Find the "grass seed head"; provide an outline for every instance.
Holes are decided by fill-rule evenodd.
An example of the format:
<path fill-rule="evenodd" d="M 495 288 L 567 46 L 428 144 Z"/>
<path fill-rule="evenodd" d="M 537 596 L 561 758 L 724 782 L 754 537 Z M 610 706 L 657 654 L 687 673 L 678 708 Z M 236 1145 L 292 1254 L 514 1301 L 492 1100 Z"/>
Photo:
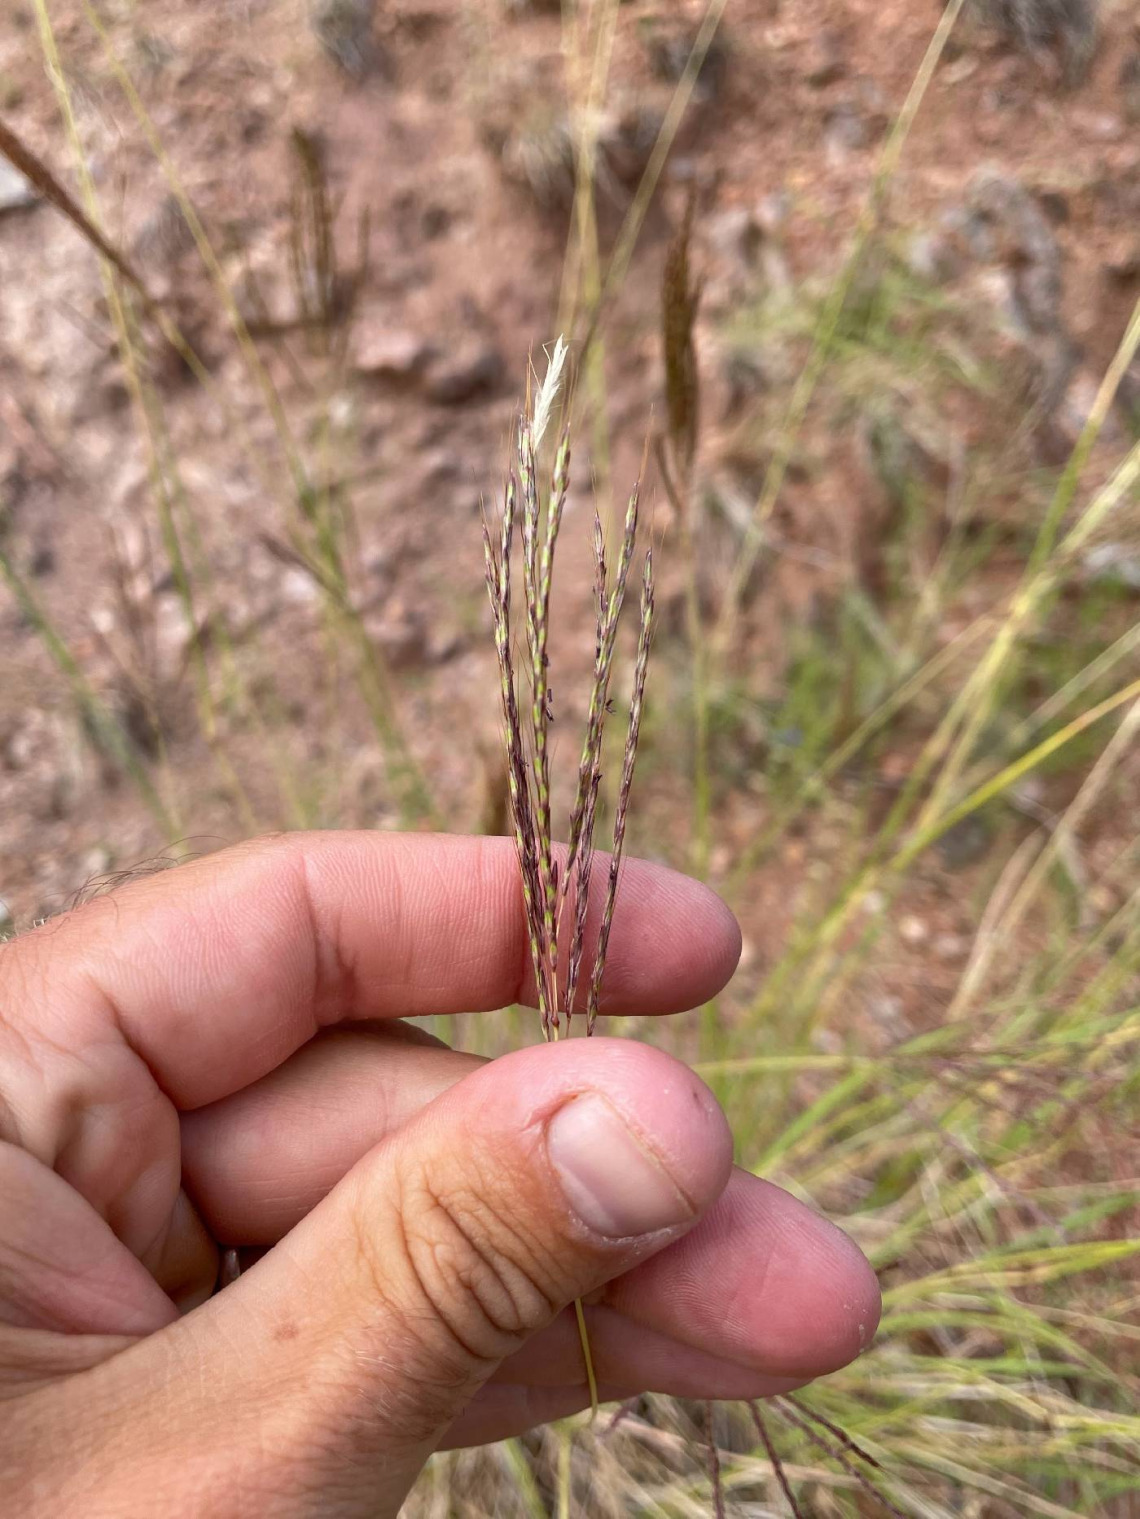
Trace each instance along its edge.
<path fill-rule="evenodd" d="M 551 352 L 546 377 L 527 397 L 515 434 L 514 456 L 506 484 L 498 542 L 486 520 L 483 525 L 485 567 L 498 663 L 510 810 L 518 854 L 529 941 L 544 1036 L 554 1038 L 567 1029 L 583 977 L 588 901 L 594 854 L 594 836 L 602 779 L 602 751 L 607 717 L 614 711 L 610 691 L 618 631 L 637 545 L 640 481 L 630 495 L 611 583 L 602 526 L 596 507 L 593 526 L 595 629 L 592 682 L 565 859 L 561 872 L 555 859 L 552 821 L 550 728 L 555 718 L 548 649 L 555 554 L 569 489 L 571 452 L 568 433 L 563 432 L 556 446 L 547 489 L 540 484 L 539 449 L 550 427 L 567 360 L 567 345 L 560 337 Z M 647 552 L 642 571 L 639 636 L 622 768 L 615 806 L 612 848 L 601 924 L 591 966 L 586 1003 L 588 1033 L 593 1032 L 612 927 L 645 690 L 653 613 L 653 562 Z M 513 640 L 511 570 L 517 520 L 521 545 L 522 620 L 526 655 L 519 668 Z M 570 930 L 564 973 L 560 973 L 559 940 L 564 925 Z M 521 682 L 529 682 L 529 693 L 520 698 Z"/>

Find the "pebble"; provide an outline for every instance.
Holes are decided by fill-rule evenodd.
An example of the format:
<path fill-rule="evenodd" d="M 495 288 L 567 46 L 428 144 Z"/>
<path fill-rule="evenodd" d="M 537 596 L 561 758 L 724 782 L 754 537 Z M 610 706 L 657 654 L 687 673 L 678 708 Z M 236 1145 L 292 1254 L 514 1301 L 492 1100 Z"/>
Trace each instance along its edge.
<path fill-rule="evenodd" d="M 1118 79 L 1125 116 L 1133 123 L 1140 121 L 1140 52 L 1134 52 L 1121 63 Z"/>
<path fill-rule="evenodd" d="M 987 824 L 974 814 L 964 818 L 947 830 L 938 841 L 937 848 L 945 867 L 950 870 L 961 870 L 977 862 L 988 852 L 991 842 L 991 833 Z"/>
<path fill-rule="evenodd" d="M 932 284 L 942 284 L 955 278 L 961 271 L 961 264 L 949 239 L 935 232 L 925 232 L 914 235 L 906 249 L 905 258 L 908 269 L 918 278 Z"/>
<path fill-rule="evenodd" d="M 922 943 L 927 939 L 929 931 L 925 922 L 916 915 L 907 915 L 899 922 L 899 933 L 902 939 L 908 944 L 915 945 Z"/>
<path fill-rule="evenodd" d="M 892 1037 L 900 1037 L 906 1032 L 902 999 L 896 995 L 884 994 L 870 997 L 867 1003 L 867 1009 L 875 1023 L 886 1030 Z"/>
<path fill-rule="evenodd" d="M 1078 132 L 1095 141 L 1106 142 L 1117 142 L 1125 136 L 1125 124 L 1119 116 L 1100 112 L 1074 112 L 1071 119 Z"/>
<path fill-rule="evenodd" d="M 752 210 L 744 206 L 735 206 L 727 209 L 710 218 L 706 226 L 706 235 L 710 247 L 723 258 L 744 267 L 750 267 L 755 261 L 762 235 L 762 230 Z"/>
<path fill-rule="evenodd" d="M 359 327 L 354 367 L 357 373 L 381 380 L 410 380 L 419 376 L 435 355 L 434 347 L 421 336 L 412 332 L 373 325 L 365 321 Z"/>
<path fill-rule="evenodd" d="M 26 177 L 5 159 L 0 157 L 0 213 L 29 208 L 37 203 L 41 197 Z"/>
<path fill-rule="evenodd" d="M 939 960 L 946 962 L 950 962 L 962 959 L 966 954 L 968 947 L 968 940 L 962 936 L 951 933 L 945 933 L 936 937 L 932 945 L 934 953 Z"/>
<path fill-rule="evenodd" d="M 833 164 L 841 162 L 851 152 L 865 148 L 872 138 L 869 125 L 856 105 L 850 101 L 843 101 L 827 114 L 825 125 L 825 142 L 829 160 Z"/>
<path fill-rule="evenodd" d="M 34 740 L 31 733 L 26 729 L 19 729 L 10 737 L 4 749 L 4 761 L 9 770 L 19 772 L 25 770 L 31 761 L 34 750 Z"/>
<path fill-rule="evenodd" d="M 292 605 L 311 605 L 319 599 L 320 589 L 313 577 L 304 570 L 296 567 L 287 567 L 282 574 L 279 583 L 279 590 L 282 601 Z"/>
<path fill-rule="evenodd" d="M 79 866 L 80 877 L 88 881 L 93 878 L 105 876 L 111 868 L 112 862 L 112 856 L 109 850 L 103 846 L 95 846 L 89 850 L 82 856 Z"/>
<path fill-rule="evenodd" d="M 502 356 L 497 349 L 485 344 L 466 353 L 448 354 L 443 361 L 429 376 L 426 389 L 428 399 L 439 405 L 458 405 L 495 394 L 502 385 L 505 375 L 505 366 Z"/>
<path fill-rule="evenodd" d="M 814 88 L 823 88 L 842 78 L 847 73 L 847 65 L 842 53 L 839 37 L 834 31 L 824 30 L 815 36 L 813 52 L 804 75 L 806 82 Z"/>
<path fill-rule="evenodd" d="M 1140 240 L 1133 234 L 1127 234 L 1116 240 L 1105 260 L 1105 268 L 1117 281 L 1128 282 L 1140 275 Z"/>
<path fill-rule="evenodd" d="M 1121 585 L 1130 590 L 1140 590 L 1140 561 L 1133 548 L 1118 542 L 1108 542 L 1096 545 L 1085 552 L 1082 559 L 1082 568 L 1089 581 Z"/>

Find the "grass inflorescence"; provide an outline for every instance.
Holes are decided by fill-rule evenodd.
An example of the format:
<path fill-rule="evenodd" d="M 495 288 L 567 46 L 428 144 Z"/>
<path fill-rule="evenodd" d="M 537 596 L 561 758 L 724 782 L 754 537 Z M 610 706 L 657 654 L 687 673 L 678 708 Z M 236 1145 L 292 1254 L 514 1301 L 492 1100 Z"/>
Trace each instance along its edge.
<path fill-rule="evenodd" d="M 544 1038 L 555 1039 L 566 1033 L 583 991 L 587 1035 L 594 1029 L 614 913 L 643 709 L 654 614 L 653 555 L 647 548 L 642 562 L 638 640 L 623 756 L 614 809 L 611 850 L 601 920 L 588 978 L 584 980 L 587 910 L 594 857 L 594 835 L 603 775 L 603 744 L 608 718 L 616 708 L 610 695 L 619 627 L 637 551 L 640 481 L 634 486 L 626 509 L 616 563 L 611 572 L 600 514 L 595 507 L 593 531 L 595 636 L 589 705 L 564 856 L 556 858 L 552 830 L 550 755 L 554 707 L 548 649 L 555 550 L 569 492 L 571 443 L 563 430 L 555 449 L 549 489 L 540 488 L 538 457 L 568 354 L 559 338 L 542 387 L 520 414 L 497 535 L 485 517 L 483 527 L 486 580 L 493 616 L 500 683 L 511 817 L 518 851 L 530 949 Z M 526 648 L 516 654 L 512 604 L 516 578 L 513 564 L 516 536 L 521 541 L 521 613 Z M 570 928 L 564 970 L 560 973 L 560 938 L 565 923 Z M 529 686 L 529 700 L 519 696 L 523 679 Z"/>

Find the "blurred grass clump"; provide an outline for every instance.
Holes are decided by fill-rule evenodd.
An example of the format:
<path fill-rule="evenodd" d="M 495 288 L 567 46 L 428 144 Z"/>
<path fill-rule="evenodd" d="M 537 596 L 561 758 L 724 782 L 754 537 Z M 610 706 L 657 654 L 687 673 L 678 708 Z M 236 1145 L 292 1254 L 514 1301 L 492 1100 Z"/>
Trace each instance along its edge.
<path fill-rule="evenodd" d="M 821 1424 L 778 1405 L 760 1427 L 743 1408 L 706 1409 L 651 1395 L 611 1418 L 570 1420 L 492 1449 L 437 1456 L 409 1508 L 422 1516 L 485 1516 L 770 1514 L 873 1515 L 872 1487 L 908 1516 L 1127 1515 L 1140 1503 L 1136 1115 L 1140 1084 L 1140 854 L 1131 822 L 1140 703 L 1134 587 L 1103 569 L 1104 549 L 1135 532 L 1140 445 L 1107 426 L 1140 337 L 1136 312 L 1063 460 L 1044 467 L 1034 449 L 1036 400 L 998 311 L 913 263 L 894 191 L 904 149 L 962 6 L 949 4 L 890 132 L 839 262 L 706 315 L 698 270 L 706 210 L 692 187 L 667 260 L 657 343 L 666 402 L 652 452 L 661 477 L 661 655 L 642 740 L 645 788 L 631 843 L 712 877 L 742 916 L 751 953 L 723 999 L 670 1029 L 630 1028 L 691 1058 L 726 1105 L 741 1161 L 824 1210 L 857 1240 L 881 1274 L 886 1308 L 876 1343 L 852 1366 L 804 1392 L 802 1404 Z M 190 723 L 233 831 L 342 822 L 338 751 L 311 765 L 290 733 L 288 656 L 254 622 L 237 620 L 219 588 L 179 446 L 179 392 L 163 385 L 153 360 L 168 349 L 217 407 L 278 512 L 268 542 L 318 602 L 330 705 L 363 714 L 390 825 L 503 826 L 505 803 L 491 775 L 471 816 L 458 815 L 433 782 L 438 761 L 416 729 L 426 694 L 398 674 L 370 631 L 353 494 L 349 351 L 369 228 L 346 228 L 314 137 L 293 136 L 293 231 L 282 253 L 303 342 L 267 357 L 268 304 L 246 299 L 199 216 L 101 12 L 84 2 L 85 24 L 190 236 L 241 375 L 264 412 L 256 437 L 177 310 L 120 260 L 101 264 L 116 352 L 148 461 L 147 511 L 155 555 L 170 575 L 187 631 L 179 666 L 160 669 L 128 574 L 116 580 L 130 639 L 115 648 L 118 686 L 96 683 L 8 538 L 0 535 L 0 570 L 48 653 L 91 744 L 151 813 L 158 848 L 195 831 L 195 796 L 178 777 L 168 686 L 189 693 Z M 617 0 L 562 10 L 567 107 L 558 160 L 567 249 L 551 329 L 573 335 L 578 406 L 603 502 L 613 444 L 607 375 L 620 306 L 666 161 L 710 49 L 730 68 L 717 0 L 704 8 L 634 186 L 623 197 L 597 179 L 608 84 L 620 23 Z M 89 237 L 106 219 L 48 0 L 34 0 L 40 43 L 58 101 L 79 229 Z M 446 1031 L 488 1055 L 533 1036 L 532 1021 L 511 1011 Z M 846 491 L 857 470 L 876 506 L 845 546 L 817 505 Z M 702 365 L 713 347 L 743 384 L 725 422 L 710 423 Z M 773 633 L 764 620 L 788 565 L 811 573 L 803 614 Z M 486 23 L 503 34 L 529 22 L 521 5 Z M 489 656 L 482 701 L 493 733 L 497 687 Z M 471 520 L 472 598 L 480 596 L 477 521 Z M 281 373 L 300 363 L 305 384 L 283 389 Z M 351 271 L 337 256 L 354 239 Z"/>

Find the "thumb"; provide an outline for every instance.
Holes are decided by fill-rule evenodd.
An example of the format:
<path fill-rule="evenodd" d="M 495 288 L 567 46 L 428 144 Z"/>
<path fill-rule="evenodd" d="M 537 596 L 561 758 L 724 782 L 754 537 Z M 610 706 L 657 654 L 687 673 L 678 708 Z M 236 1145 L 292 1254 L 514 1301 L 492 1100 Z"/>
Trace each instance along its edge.
<path fill-rule="evenodd" d="M 191 1493 L 207 1513 L 393 1515 L 440 1437 L 501 1362 L 568 1305 L 685 1233 L 721 1193 L 731 1172 L 731 1136 L 714 1097 L 692 1072 L 662 1053 L 628 1041 L 597 1039 L 521 1050 L 472 1073 L 364 1158 L 296 1229 L 239 1281 L 190 1316 L 116 1359 L 122 1376 L 132 1361 L 136 1389 L 151 1386 L 130 1418 L 132 1461 L 180 1471 L 179 1514 Z M 155 1374 L 178 1392 L 163 1410 L 155 1397 Z M 151 1361 L 150 1375 L 140 1376 L 140 1357 Z"/>

